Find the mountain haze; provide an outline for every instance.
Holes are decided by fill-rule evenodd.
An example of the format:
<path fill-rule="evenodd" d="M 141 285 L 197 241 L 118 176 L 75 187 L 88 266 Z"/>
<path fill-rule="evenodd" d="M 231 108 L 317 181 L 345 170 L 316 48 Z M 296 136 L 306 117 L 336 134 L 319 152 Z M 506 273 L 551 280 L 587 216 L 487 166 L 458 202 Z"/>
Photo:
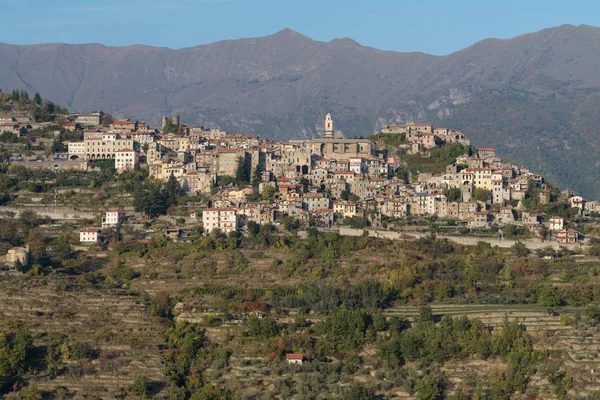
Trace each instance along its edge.
<path fill-rule="evenodd" d="M 362 46 L 350 39 L 335 39 L 328 43 L 316 41 L 288 29 L 267 37 L 226 41 L 180 50 L 144 46 L 108 47 L 97 44 L 76 45 L 54 44 L 21 46 L 0 44 L 0 89 L 23 88 L 80 112 L 101 109 L 116 116 L 143 119 L 157 125 L 162 114 L 180 114 L 183 122 L 221 128 L 237 133 L 253 133 L 277 139 L 312 137 L 319 134 L 325 113 L 331 111 L 337 129 L 347 137 L 376 133 L 382 125 L 412 122 L 427 122 L 462 130 L 476 145 L 494 146 L 500 156 L 518 164 L 526 165 L 562 186 L 569 186 L 589 197 L 600 198 L 599 149 L 600 119 L 600 28 L 565 25 L 505 40 L 488 39 L 446 56 L 384 51 Z"/>

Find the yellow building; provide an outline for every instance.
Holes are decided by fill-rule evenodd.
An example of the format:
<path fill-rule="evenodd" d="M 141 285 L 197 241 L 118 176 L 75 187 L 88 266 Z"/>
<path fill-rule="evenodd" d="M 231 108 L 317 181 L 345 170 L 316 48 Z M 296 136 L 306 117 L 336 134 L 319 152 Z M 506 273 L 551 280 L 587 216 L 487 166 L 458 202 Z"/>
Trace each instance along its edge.
<path fill-rule="evenodd" d="M 476 188 L 480 188 L 491 191 L 493 190 L 493 183 L 494 177 L 501 179 L 501 175 L 494 175 L 491 168 L 467 168 L 461 172 L 461 180 L 464 182 L 468 181 L 472 181 L 473 186 Z"/>
<path fill-rule="evenodd" d="M 356 203 L 352 202 L 343 201 L 341 202 L 335 202 L 334 207 L 334 213 L 344 217 L 344 218 L 349 217 L 355 217 L 357 214 L 357 207 Z"/>

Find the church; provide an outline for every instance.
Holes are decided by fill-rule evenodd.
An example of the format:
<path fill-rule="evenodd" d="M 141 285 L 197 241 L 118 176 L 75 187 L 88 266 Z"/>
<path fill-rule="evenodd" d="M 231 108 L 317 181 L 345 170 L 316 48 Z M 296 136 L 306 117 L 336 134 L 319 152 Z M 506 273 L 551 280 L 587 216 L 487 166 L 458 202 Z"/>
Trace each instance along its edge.
<path fill-rule="evenodd" d="M 310 140 L 311 153 L 317 156 L 336 160 L 347 159 L 357 157 L 367 158 L 375 155 L 375 143 L 368 139 L 355 139 L 335 138 L 333 121 L 330 113 L 328 113 L 325 119 L 324 130 L 322 138 L 317 138 Z"/>

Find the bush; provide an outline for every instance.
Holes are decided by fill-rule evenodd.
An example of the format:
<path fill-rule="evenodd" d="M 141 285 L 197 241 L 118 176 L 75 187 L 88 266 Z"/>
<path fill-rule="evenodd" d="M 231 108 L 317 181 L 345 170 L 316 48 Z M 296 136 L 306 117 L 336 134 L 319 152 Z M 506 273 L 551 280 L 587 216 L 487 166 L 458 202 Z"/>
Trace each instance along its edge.
<path fill-rule="evenodd" d="M 569 326 L 573 324 L 574 320 L 571 316 L 564 315 L 560 317 L 560 322 L 562 326 Z"/>
<path fill-rule="evenodd" d="M 147 397 L 149 392 L 149 384 L 148 379 L 144 376 L 135 376 L 134 381 L 131 389 L 131 393 L 137 396 L 142 397 Z"/>
<path fill-rule="evenodd" d="M 69 348 L 69 354 L 70 354 L 69 358 L 73 360 L 89 360 L 94 358 L 96 354 L 96 350 L 92 348 L 91 344 L 85 343 L 77 342 L 70 345 Z"/>

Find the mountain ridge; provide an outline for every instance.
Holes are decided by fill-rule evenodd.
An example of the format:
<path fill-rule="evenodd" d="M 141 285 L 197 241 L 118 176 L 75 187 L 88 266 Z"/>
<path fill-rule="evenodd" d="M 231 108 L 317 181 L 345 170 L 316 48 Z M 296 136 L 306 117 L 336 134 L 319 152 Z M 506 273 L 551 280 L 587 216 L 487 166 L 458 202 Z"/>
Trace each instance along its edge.
<path fill-rule="evenodd" d="M 600 115 L 600 79 L 594 66 L 600 64 L 600 29 L 586 25 L 566 25 L 505 39 L 485 39 L 446 55 L 430 55 L 425 53 L 385 51 L 362 45 L 349 38 L 337 38 L 327 42 L 317 41 L 288 28 L 264 37 L 229 40 L 180 49 L 139 45 L 117 47 L 92 44 L 0 45 L 0 87 L 4 90 L 23 87 L 79 112 L 101 109 L 116 116 L 144 119 L 157 126 L 163 114 L 178 113 L 185 123 L 223 128 L 233 132 L 258 134 L 280 140 L 319 136 L 324 113 L 331 112 L 341 133 L 349 137 L 374 133 L 383 125 L 410 122 L 429 122 L 463 130 L 477 145 L 494 146 L 502 157 L 512 162 L 529 166 L 562 186 L 571 186 L 585 195 L 600 198 L 600 178 L 592 178 L 599 151 L 595 135 L 600 125 L 595 115 Z"/>

